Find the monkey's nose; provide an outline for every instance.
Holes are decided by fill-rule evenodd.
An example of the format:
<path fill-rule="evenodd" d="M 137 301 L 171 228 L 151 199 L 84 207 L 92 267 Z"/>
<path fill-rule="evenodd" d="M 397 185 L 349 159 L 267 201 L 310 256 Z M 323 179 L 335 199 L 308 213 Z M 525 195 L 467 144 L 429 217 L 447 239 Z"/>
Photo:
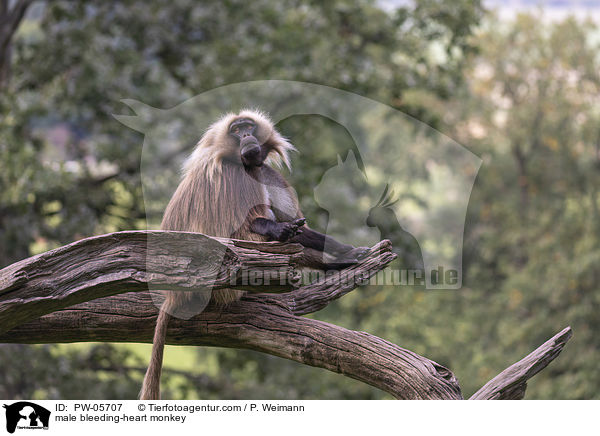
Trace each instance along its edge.
<path fill-rule="evenodd" d="M 247 147 L 255 146 L 258 147 L 258 142 L 256 138 L 251 135 L 242 136 L 242 137 L 240 141 L 240 145 L 243 149 Z"/>

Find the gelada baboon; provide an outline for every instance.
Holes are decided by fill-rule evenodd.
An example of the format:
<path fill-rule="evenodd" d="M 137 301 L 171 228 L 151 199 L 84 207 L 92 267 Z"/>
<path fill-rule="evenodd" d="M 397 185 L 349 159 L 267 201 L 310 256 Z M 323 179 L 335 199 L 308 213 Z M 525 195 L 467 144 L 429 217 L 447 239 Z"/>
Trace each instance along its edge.
<path fill-rule="evenodd" d="M 214 236 L 257 241 L 287 241 L 299 243 L 304 247 L 302 264 L 307 267 L 319 269 L 339 269 L 357 262 L 368 253 L 368 248 L 343 244 L 332 238 L 311 229 L 306 225 L 294 190 L 276 169 L 285 166 L 290 167 L 288 154 L 295 148 L 275 130 L 273 124 L 264 114 L 257 111 L 244 110 L 237 114 L 227 114 L 208 128 L 184 166 L 184 177 L 166 208 L 161 226 L 165 230 L 192 231 Z M 159 399 L 160 377 L 167 325 L 174 308 L 191 302 L 194 292 L 167 292 L 156 323 L 151 359 L 140 395 L 140 399 Z M 216 304 L 226 305 L 240 298 L 244 291 L 221 289 L 213 292 L 212 298 Z"/>

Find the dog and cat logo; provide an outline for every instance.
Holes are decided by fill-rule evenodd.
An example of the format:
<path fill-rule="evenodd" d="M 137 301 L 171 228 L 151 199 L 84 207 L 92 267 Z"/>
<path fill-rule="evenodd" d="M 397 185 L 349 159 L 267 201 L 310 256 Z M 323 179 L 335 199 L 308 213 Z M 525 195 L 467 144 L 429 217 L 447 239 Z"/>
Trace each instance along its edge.
<path fill-rule="evenodd" d="M 48 429 L 50 416 L 51 412 L 45 408 L 34 403 L 25 401 L 21 401 L 8 405 L 4 405 L 6 417 L 6 429 L 10 434 L 14 433 L 16 429 Z"/>

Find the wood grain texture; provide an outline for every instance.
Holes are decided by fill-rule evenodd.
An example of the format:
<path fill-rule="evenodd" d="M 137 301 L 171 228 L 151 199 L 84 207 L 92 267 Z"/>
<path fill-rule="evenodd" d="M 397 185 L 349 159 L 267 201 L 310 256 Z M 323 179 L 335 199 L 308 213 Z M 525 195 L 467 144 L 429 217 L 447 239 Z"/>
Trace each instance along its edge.
<path fill-rule="evenodd" d="M 253 242 L 214 238 L 198 233 L 163 231 L 128 231 L 87 238 L 21 261 L 0 270 L 0 332 L 57 310 L 97 298 L 133 291 L 147 291 L 150 283 L 153 289 L 190 290 L 233 288 L 251 291 L 280 292 L 296 288 L 298 284 L 299 273 L 295 270 L 302 248 L 299 244 L 285 244 L 273 242 Z M 269 286 L 253 285 L 251 281 L 245 280 L 252 272 L 256 275 L 269 274 L 270 279 Z"/>

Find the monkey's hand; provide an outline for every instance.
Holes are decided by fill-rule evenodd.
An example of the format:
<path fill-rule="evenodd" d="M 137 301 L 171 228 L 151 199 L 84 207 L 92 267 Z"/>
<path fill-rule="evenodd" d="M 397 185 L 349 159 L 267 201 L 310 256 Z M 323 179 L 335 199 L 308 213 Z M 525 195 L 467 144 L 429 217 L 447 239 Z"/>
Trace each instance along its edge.
<path fill-rule="evenodd" d="M 286 242 L 288 241 L 296 235 L 303 232 L 298 228 L 305 224 L 306 220 L 303 218 L 298 219 L 288 222 L 277 222 L 263 217 L 259 217 L 254 220 L 251 225 L 251 230 L 256 233 L 267 236 L 269 240 L 273 241 Z"/>
<path fill-rule="evenodd" d="M 286 242 L 298 234 L 302 233 L 300 227 L 304 225 L 306 221 L 304 217 L 290 222 L 284 222 L 278 223 L 271 236 L 275 240 L 282 242 Z"/>

